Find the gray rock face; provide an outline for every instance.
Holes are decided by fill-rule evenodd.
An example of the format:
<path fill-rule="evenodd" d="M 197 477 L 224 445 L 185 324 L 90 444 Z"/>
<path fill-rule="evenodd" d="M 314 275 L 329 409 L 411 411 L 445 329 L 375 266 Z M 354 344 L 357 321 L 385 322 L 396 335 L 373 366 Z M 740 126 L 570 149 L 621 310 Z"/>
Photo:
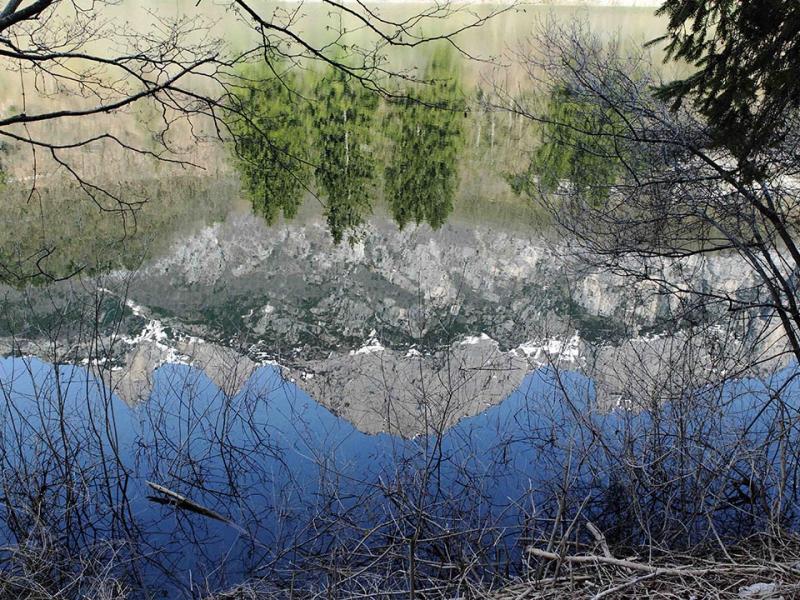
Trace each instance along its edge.
<path fill-rule="evenodd" d="M 255 371 L 257 364 L 245 356 L 232 349 L 190 338 L 174 340 L 170 345 L 150 339 L 145 339 L 130 345 L 130 349 L 122 358 L 117 368 L 106 372 L 105 380 L 109 388 L 128 404 L 133 405 L 148 400 L 152 391 L 154 372 L 162 365 L 168 363 L 181 363 L 190 365 L 204 372 L 223 394 L 232 396 L 238 393 Z"/>
<path fill-rule="evenodd" d="M 219 332 L 248 332 L 255 342 L 266 341 L 264 351 L 320 356 L 343 346 L 358 346 L 374 328 L 394 344 L 425 344 L 433 347 L 468 331 L 515 329 L 523 339 L 522 325 L 538 326 L 535 319 L 518 320 L 513 313 L 522 308 L 526 316 L 548 307 L 547 285 L 541 285 L 544 249 L 533 240 L 465 226 L 449 225 L 434 233 L 427 226 L 400 231 L 386 219 L 374 219 L 364 241 L 354 246 L 332 246 L 325 226 L 318 222 L 269 229 L 257 217 L 241 215 L 180 242 L 175 251 L 143 269 L 136 277 L 136 300 L 166 314 L 188 314 L 207 325 L 213 312 Z"/>
<path fill-rule="evenodd" d="M 678 297 L 664 298 L 648 285 L 631 286 L 630 281 L 608 273 L 589 271 L 564 255 L 565 249 L 548 243 L 542 236 L 524 235 L 453 221 L 434 233 L 427 225 L 400 231 L 387 218 L 374 218 L 363 241 L 353 246 L 332 246 L 325 225 L 316 220 L 270 228 L 253 215 L 236 215 L 176 243 L 171 252 L 148 265 L 132 277 L 131 297 L 160 315 L 174 317 L 200 334 L 221 340 L 244 334 L 257 351 L 284 357 L 319 358 L 331 352 L 360 346 L 373 329 L 388 346 L 405 348 L 416 345 L 434 349 L 464 336 L 485 332 L 507 350 L 532 339 L 566 334 L 576 328 L 589 340 L 618 341 L 634 336 L 680 308 Z M 722 291 L 735 291 L 743 285 L 740 262 L 734 257 L 718 257 L 660 266 L 666 277 L 699 279 Z M 132 275 L 118 274 L 125 281 Z"/>
<path fill-rule="evenodd" d="M 524 354 L 500 351 L 496 342 L 487 338 L 457 343 L 432 354 L 423 354 L 414 350 L 405 352 L 374 346 L 320 360 L 307 362 L 296 381 L 309 395 L 348 420 L 361 430 L 369 433 L 388 432 L 409 436 L 428 431 L 444 431 L 462 417 L 477 414 L 489 406 L 499 403 L 519 386 L 531 367 Z"/>

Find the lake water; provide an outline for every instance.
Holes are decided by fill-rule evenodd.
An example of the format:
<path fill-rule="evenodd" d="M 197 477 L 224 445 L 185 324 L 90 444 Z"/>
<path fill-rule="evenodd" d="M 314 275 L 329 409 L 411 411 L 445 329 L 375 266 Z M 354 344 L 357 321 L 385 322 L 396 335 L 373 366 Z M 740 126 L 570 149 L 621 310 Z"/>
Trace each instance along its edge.
<path fill-rule="evenodd" d="M 746 333 L 708 328 L 699 341 L 672 324 L 677 308 L 651 288 L 635 286 L 576 258 L 536 207 L 512 193 L 507 179 L 521 168 L 535 135 L 519 117 L 484 109 L 475 97 L 496 67 L 462 64 L 463 116 L 445 121 L 364 101 L 351 105 L 385 133 L 347 148 L 347 161 L 377 159 L 376 175 L 357 189 L 351 181 L 329 183 L 329 198 L 259 180 L 260 171 L 242 175 L 223 148 L 197 147 L 210 169 L 200 176 L 174 172 L 143 176 L 129 164 L 115 185 L 148 198 L 128 235 L 120 235 L 121 219 L 75 201 L 79 192 L 43 175 L 42 213 L 27 201 L 24 175 L 12 164 L 1 243 L 8 274 L 0 291 L 0 383 L 3 542 L 56 543 L 70 553 L 112 562 L 120 580 L 135 590 L 193 597 L 255 578 L 262 585 L 354 593 L 382 580 L 402 589 L 411 551 L 429 581 L 456 581 L 450 570 L 492 583 L 524 571 L 523 549 L 558 512 L 559 489 L 601 523 L 611 502 L 625 515 L 624 501 L 613 498 L 615 470 L 639 432 L 675 433 L 643 412 L 622 410 L 665 368 L 664 356 L 691 348 L 710 375 L 694 399 L 713 398 L 687 435 L 716 441 L 715 448 L 692 456 L 711 470 L 735 450 L 762 443 L 777 407 L 755 414 L 752 407 L 782 385 L 794 386 L 786 361 L 765 362 L 759 372 L 718 387 L 716 372 L 729 368 Z M 578 11 L 602 32 L 618 29 L 630 40 L 653 39 L 664 25 L 645 9 L 606 8 Z M 544 9 L 503 15 L 464 43 L 492 55 L 524 39 Z M 714 290 L 744 287 L 738 258 L 714 255 L 691 263 L 692 276 Z M 445 132 L 421 152 L 419 144 L 400 154 L 404 130 L 422 124 Z M 334 206 L 354 224 L 337 244 Z M 417 50 L 394 60 L 425 64 L 429 58 Z M 722 356 L 705 349 L 711 337 L 728 350 Z M 355 188 L 363 195 L 358 209 L 344 201 Z M 687 520 L 687 536 L 700 535 L 705 525 Z M 680 411 L 682 398 L 668 398 L 664 411 Z M 296 216 L 286 215 L 292 193 L 300 204 Z M 307 173 L 310 188 L 324 180 L 316 171 Z M 87 155 L 88 170 L 107 157 Z M 562 20 L 577 9 L 557 9 Z M 336 581 L 337 566 L 350 575 Z"/>

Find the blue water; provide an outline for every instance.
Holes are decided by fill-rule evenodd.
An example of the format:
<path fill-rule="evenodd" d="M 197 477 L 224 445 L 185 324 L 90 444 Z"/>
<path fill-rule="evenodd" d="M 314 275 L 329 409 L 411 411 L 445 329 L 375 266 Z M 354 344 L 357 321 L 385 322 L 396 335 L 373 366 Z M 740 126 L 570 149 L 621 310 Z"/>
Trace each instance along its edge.
<path fill-rule="evenodd" d="M 173 594 L 201 583 L 216 590 L 255 573 L 278 577 L 307 559 L 357 544 L 365 528 L 376 528 L 365 543 L 408 533 L 414 510 L 424 509 L 443 531 L 472 531 L 491 521 L 492 527 L 477 534 L 502 547 L 507 556 L 520 556 L 527 519 L 553 511 L 552 494 L 566 486 L 590 509 L 611 485 L 615 467 L 639 453 L 632 430 L 656 430 L 668 448 L 677 438 L 669 412 L 686 410 L 687 401 L 665 406 L 657 425 L 650 414 L 595 410 L 593 382 L 579 375 L 543 369 L 533 372 L 504 402 L 463 420 L 439 436 L 421 436 L 409 441 L 388 435 L 366 435 L 315 402 L 272 367 L 261 367 L 235 397 L 227 399 L 204 374 L 188 366 L 166 365 L 157 370 L 150 402 L 131 408 L 121 401 L 81 367 L 60 366 L 57 385 L 54 367 L 35 359 L 0 359 L 2 470 L 16 476 L 3 492 L 1 537 L 4 543 L 16 542 L 39 522 L 76 552 L 109 539 L 120 541 L 120 555 L 131 557 L 131 572 L 139 585 Z M 739 380 L 720 389 L 698 390 L 691 409 L 705 412 L 680 434 L 713 443 L 690 448 L 698 479 L 720 467 L 748 472 L 774 469 L 780 448 L 766 436 L 771 423 L 787 411 L 797 412 L 798 385 L 790 368 L 767 381 Z M 225 517 L 230 523 L 151 501 L 147 481 L 158 483 Z M 48 512 L 33 519 L 18 507 L 31 506 L 31 494 L 47 498 Z M 769 399 L 782 387 L 782 403 Z M 740 449 L 748 450 L 735 461 L 729 458 Z"/>

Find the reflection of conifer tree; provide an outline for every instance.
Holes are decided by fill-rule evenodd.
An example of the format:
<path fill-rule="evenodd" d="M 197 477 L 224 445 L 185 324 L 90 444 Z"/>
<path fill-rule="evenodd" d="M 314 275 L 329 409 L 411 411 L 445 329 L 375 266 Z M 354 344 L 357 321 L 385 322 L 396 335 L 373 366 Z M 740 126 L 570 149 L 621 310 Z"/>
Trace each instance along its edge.
<path fill-rule="evenodd" d="M 7 152 L 6 146 L 0 141 L 0 189 L 2 189 L 7 181 L 7 175 L 4 169 L 3 159 L 3 155 Z"/>
<path fill-rule="evenodd" d="M 434 228 L 440 227 L 452 211 L 454 197 L 458 181 L 458 160 L 463 141 L 464 104 L 452 55 L 445 48 L 439 48 L 427 68 L 426 79 L 432 82 L 420 89 L 413 100 L 408 100 L 395 109 L 388 135 L 392 144 L 392 153 L 385 175 L 386 194 L 392 214 L 401 228 L 411 221 L 418 223 L 427 222 Z"/>
<path fill-rule="evenodd" d="M 370 186 L 374 176 L 374 162 L 369 153 L 368 146 L 371 140 L 370 130 L 377 105 L 377 96 L 348 81 L 345 75 L 340 72 L 331 72 L 316 85 L 317 110 L 313 121 L 319 151 L 318 166 L 315 173 L 319 191 L 327 197 L 325 211 L 329 228 L 335 242 L 339 243 L 346 232 L 352 244 L 355 238 L 355 231 L 365 220 L 371 209 Z"/>
<path fill-rule="evenodd" d="M 600 206 L 607 198 L 610 191 L 620 174 L 623 164 L 620 155 L 627 153 L 616 137 L 622 123 L 622 117 L 613 111 L 596 107 L 574 97 L 567 88 L 559 88 L 552 93 L 547 106 L 548 121 L 541 129 L 542 141 L 532 156 L 528 172 L 512 180 L 512 186 L 519 192 L 532 193 L 531 186 L 537 182 L 539 188 L 548 193 L 555 191 L 563 182 L 567 182 L 586 195 L 595 206 Z M 623 162 L 629 166 L 637 162 L 635 156 L 627 156 Z"/>
<path fill-rule="evenodd" d="M 269 70 L 269 76 L 265 77 L 250 73 L 244 75 L 242 86 L 244 91 L 234 99 L 235 113 L 229 124 L 237 141 L 235 149 L 236 163 L 244 186 L 253 203 L 254 210 L 262 215 L 270 224 L 282 213 L 287 219 L 295 216 L 301 202 L 307 173 L 306 142 L 308 131 L 308 113 L 305 101 L 296 94 L 299 84 L 297 77 L 288 72 L 277 77 Z"/>

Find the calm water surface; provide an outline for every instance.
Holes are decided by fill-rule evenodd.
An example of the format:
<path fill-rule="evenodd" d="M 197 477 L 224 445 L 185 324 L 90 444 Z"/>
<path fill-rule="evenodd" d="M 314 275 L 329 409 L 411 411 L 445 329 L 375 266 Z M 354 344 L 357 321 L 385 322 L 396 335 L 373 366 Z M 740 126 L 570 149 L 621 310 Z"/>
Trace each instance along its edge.
<path fill-rule="evenodd" d="M 168 175 L 123 183 L 150 195 L 133 233 L 120 237 L 117 220 L 70 201 L 75 190 L 55 188 L 44 194 L 45 216 L 29 208 L 20 179 L 8 189 L 10 219 L 1 225 L 2 254 L 24 273 L 43 244 L 56 248 L 42 263 L 53 273 L 76 275 L 58 283 L 40 277 L 22 286 L 12 278 L 0 288 L 0 428 L 3 469 L 11 474 L 2 505 L 2 541 L 12 543 L 41 527 L 76 553 L 103 546 L 126 559 L 125 581 L 155 593 L 194 595 L 198 588 L 219 589 L 256 575 L 279 582 L 301 567 L 318 584 L 339 554 L 409 536 L 408 512 L 424 507 L 442 531 L 425 533 L 422 553 L 442 553 L 456 533 L 506 558 L 522 556 L 533 506 L 545 512 L 566 464 L 589 496 L 608 477 L 610 456 L 624 454 L 623 432 L 648 425 L 646 417 L 609 409 L 623 404 L 632 382 L 625 375 L 601 376 L 592 368 L 663 350 L 670 302 L 576 261 L 536 208 L 512 193 L 506 179 L 520 166 L 533 135 L 518 118 L 481 109 L 476 99 L 493 67 L 461 64 L 463 117 L 430 125 L 456 132 L 436 139 L 423 156 L 396 154 L 402 129 L 430 117 L 403 112 L 392 122 L 387 107 L 372 107 L 385 128 L 363 148 L 387 164 L 361 189 L 367 207 L 353 237 L 335 244 L 330 205 L 302 192 L 297 216 L 283 219 L 288 196 L 256 201 L 230 165 L 204 177 Z M 753 416 L 746 402 L 787 380 L 790 373 L 773 364 L 771 378 L 743 380 L 724 389 L 728 412 L 709 414 L 704 426 L 722 449 L 760 439 L 759 421 L 742 437 L 740 425 Z M 496 55 L 527 36 L 543 8 L 506 14 L 464 40 L 466 48 Z M 631 40 L 653 39 L 664 25 L 646 10 L 614 8 L 578 11 L 601 31 L 621 30 Z M 739 280 L 739 263 L 732 257 L 714 257 L 697 266 L 697 278 L 724 289 Z M 575 447 L 591 448 L 596 430 L 609 431 L 608 446 L 588 460 L 576 461 Z M 425 65 L 429 57 L 419 52 L 393 60 Z M 217 149 L 211 159 L 224 165 L 225 153 Z M 426 172 L 438 160 L 451 169 Z M 36 516 L 21 507 L 49 507 Z M 562 19 L 577 9 L 556 9 Z"/>

